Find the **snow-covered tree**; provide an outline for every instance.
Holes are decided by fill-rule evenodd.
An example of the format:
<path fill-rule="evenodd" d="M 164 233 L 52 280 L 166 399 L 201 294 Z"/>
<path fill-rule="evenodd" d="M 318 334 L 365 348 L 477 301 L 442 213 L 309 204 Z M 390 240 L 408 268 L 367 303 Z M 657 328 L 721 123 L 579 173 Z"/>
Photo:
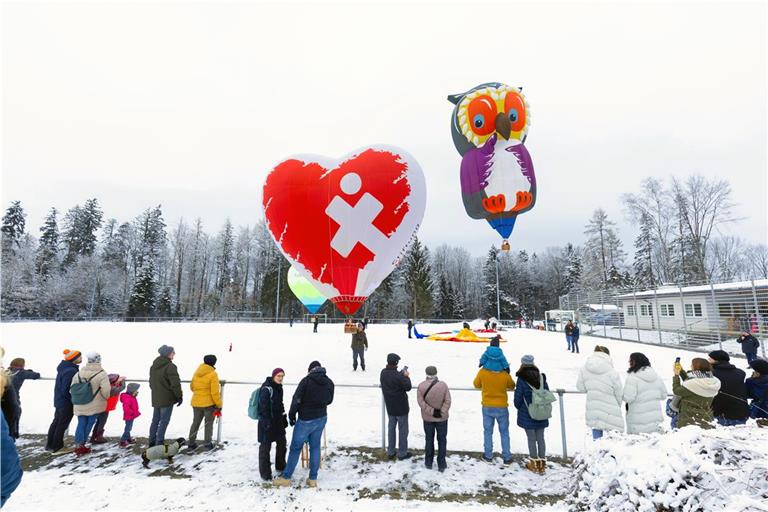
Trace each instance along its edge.
<path fill-rule="evenodd" d="M 2 252 L 4 257 L 9 254 L 13 253 L 14 249 L 21 247 L 21 241 L 25 233 L 25 219 L 26 215 L 20 201 L 13 201 L 4 214 L 2 222 Z"/>
<path fill-rule="evenodd" d="M 56 208 L 51 208 L 40 229 L 41 233 L 36 258 L 36 271 L 41 280 L 47 279 L 52 272 L 58 267 L 59 237 Z"/>
<path fill-rule="evenodd" d="M 410 306 L 410 313 L 413 318 L 430 315 L 432 308 L 432 287 L 430 261 L 430 256 L 428 250 L 416 237 L 405 255 L 403 273 L 405 291 L 408 297 Z"/>

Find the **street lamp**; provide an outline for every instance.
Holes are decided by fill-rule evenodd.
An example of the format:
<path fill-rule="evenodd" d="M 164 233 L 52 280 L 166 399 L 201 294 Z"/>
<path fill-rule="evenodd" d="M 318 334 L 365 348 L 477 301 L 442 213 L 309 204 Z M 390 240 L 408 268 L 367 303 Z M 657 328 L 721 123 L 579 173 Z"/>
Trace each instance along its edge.
<path fill-rule="evenodd" d="M 497 318 L 499 325 L 501 324 L 500 311 L 500 298 L 499 279 L 498 256 L 498 251 L 495 254 L 495 260 L 496 282 L 497 308 Z"/>

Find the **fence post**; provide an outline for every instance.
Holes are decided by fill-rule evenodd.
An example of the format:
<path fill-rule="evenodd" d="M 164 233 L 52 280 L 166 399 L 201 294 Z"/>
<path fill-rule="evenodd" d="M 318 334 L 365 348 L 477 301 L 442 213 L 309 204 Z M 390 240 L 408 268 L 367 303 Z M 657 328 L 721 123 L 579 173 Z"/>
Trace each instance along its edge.
<path fill-rule="evenodd" d="M 619 305 L 620 300 L 618 295 L 614 296 L 614 301 L 617 308 L 617 318 L 619 335 L 619 339 L 623 341 L 623 327 L 626 322 L 624 319 L 623 300 L 621 301 L 621 305 Z"/>
<path fill-rule="evenodd" d="M 655 314 L 656 321 L 656 325 L 658 336 L 660 346 L 663 344 L 662 338 L 661 327 L 660 329 L 661 318 L 659 312 L 659 308 L 657 291 L 657 287 L 654 283 L 654 296 L 655 312 L 651 309 L 652 316 Z"/>
<path fill-rule="evenodd" d="M 718 340 L 719 349 L 722 350 L 722 338 L 719 324 L 719 320 L 717 320 L 718 311 L 715 296 L 713 284 L 710 281 L 710 288 L 712 303 L 712 318 L 710 321 L 710 325 L 716 325 L 717 330 Z"/>
<path fill-rule="evenodd" d="M 386 407 L 383 393 L 382 391 L 381 400 L 381 437 L 382 449 L 386 451 Z"/>
<path fill-rule="evenodd" d="M 637 306 L 636 291 L 635 287 L 633 286 L 633 304 L 635 316 L 637 335 L 637 342 L 641 341 L 639 325 L 639 315 L 640 313 Z"/>
<path fill-rule="evenodd" d="M 217 444 L 221 444 L 222 432 L 222 422 L 223 416 L 219 416 L 217 422 L 217 429 L 216 440 Z M 223 404 L 224 392 L 225 388 L 226 380 L 220 380 L 220 395 Z"/>
<path fill-rule="evenodd" d="M 754 278 L 751 281 L 752 292 L 757 323 L 758 329 L 758 335 L 762 335 L 762 331 L 763 323 L 762 316 L 759 309 L 759 304 L 754 283 Z M 765 343 L 763 340 L 760 345 L 763 358 L 767 357 L 766 356 Z"/>
<path fill-rule="evenodd" d="M 682 287 L 678 284 L 679 294 L 680 296 L 681 312 L 684 328 L 685 337 L 684 340 L 685 345 L 688 345 L 688 332 L 686 315 L 684 299 L 682 291 Z"/>
<path fill-rule="evenodd" d="M 604 292 L 602 289 L 600 294 L 601 308 L 601 314 L 603 322 L 603 325 L 604 337 L 607 338 L 607 330 L 606 323 L 604 306 L 605 304 Z"/>
<path fill-rule="evenodd" d="M 564 411 L 564 403 L 563 399 L 564 389 L 556 389 L 558 396 L 560 415 L 560 423 L 562 442 L 562 449 L 563 457 L 566 458 L 568 457 L 567 449 L 566 432 L 566 427 Z"/>

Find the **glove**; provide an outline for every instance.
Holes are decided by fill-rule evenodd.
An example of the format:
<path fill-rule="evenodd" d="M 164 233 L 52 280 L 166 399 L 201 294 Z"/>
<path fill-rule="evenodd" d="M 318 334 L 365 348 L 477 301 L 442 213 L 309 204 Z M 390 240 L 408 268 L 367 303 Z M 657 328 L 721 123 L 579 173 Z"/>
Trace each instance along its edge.
<path fill-rule="evenodd" d="M 176 405 L 177 407 L 182 405 L 183 401 L 183 398 L 180 398 L 176 403 Z"/>
<path fill-rule="evenodd" d="M 296 423 L 296 420 L 294 416 L 290 416 L 292 417 L 289 417 L 289 424 L 292 428 Z"/>
<path fill-rule="evenodd" d="M 214 418 L 221 417 L 222 415 L 221 408 L 217 408 L 214 408 L 213 416 Z"/>
<path fill-rule="evenodd" d="M 432 416 L 435 418 L 440 418 L 442 417 L 440 409 L 434 409 L 433 412 Z"/>

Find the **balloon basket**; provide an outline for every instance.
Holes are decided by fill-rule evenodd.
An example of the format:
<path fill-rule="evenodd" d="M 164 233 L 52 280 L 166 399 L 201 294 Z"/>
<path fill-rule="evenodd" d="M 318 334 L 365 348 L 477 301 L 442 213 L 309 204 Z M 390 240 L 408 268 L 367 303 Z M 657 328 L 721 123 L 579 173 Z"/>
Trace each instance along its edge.
<path fill-rule="evenodd" d="M 344 326 L 344 330 L 345 334 L 353 334 L 357 332 L 357 325 L 353 322 L 351 320 L 347 320 Z"/>
<path fill-rule="evenodd" d="M 510 244 L 509 244 L 508 240 L 504 240 L 501 245 L 501 250 L 504 252 L 509 252 L 511 248 Z"/>

